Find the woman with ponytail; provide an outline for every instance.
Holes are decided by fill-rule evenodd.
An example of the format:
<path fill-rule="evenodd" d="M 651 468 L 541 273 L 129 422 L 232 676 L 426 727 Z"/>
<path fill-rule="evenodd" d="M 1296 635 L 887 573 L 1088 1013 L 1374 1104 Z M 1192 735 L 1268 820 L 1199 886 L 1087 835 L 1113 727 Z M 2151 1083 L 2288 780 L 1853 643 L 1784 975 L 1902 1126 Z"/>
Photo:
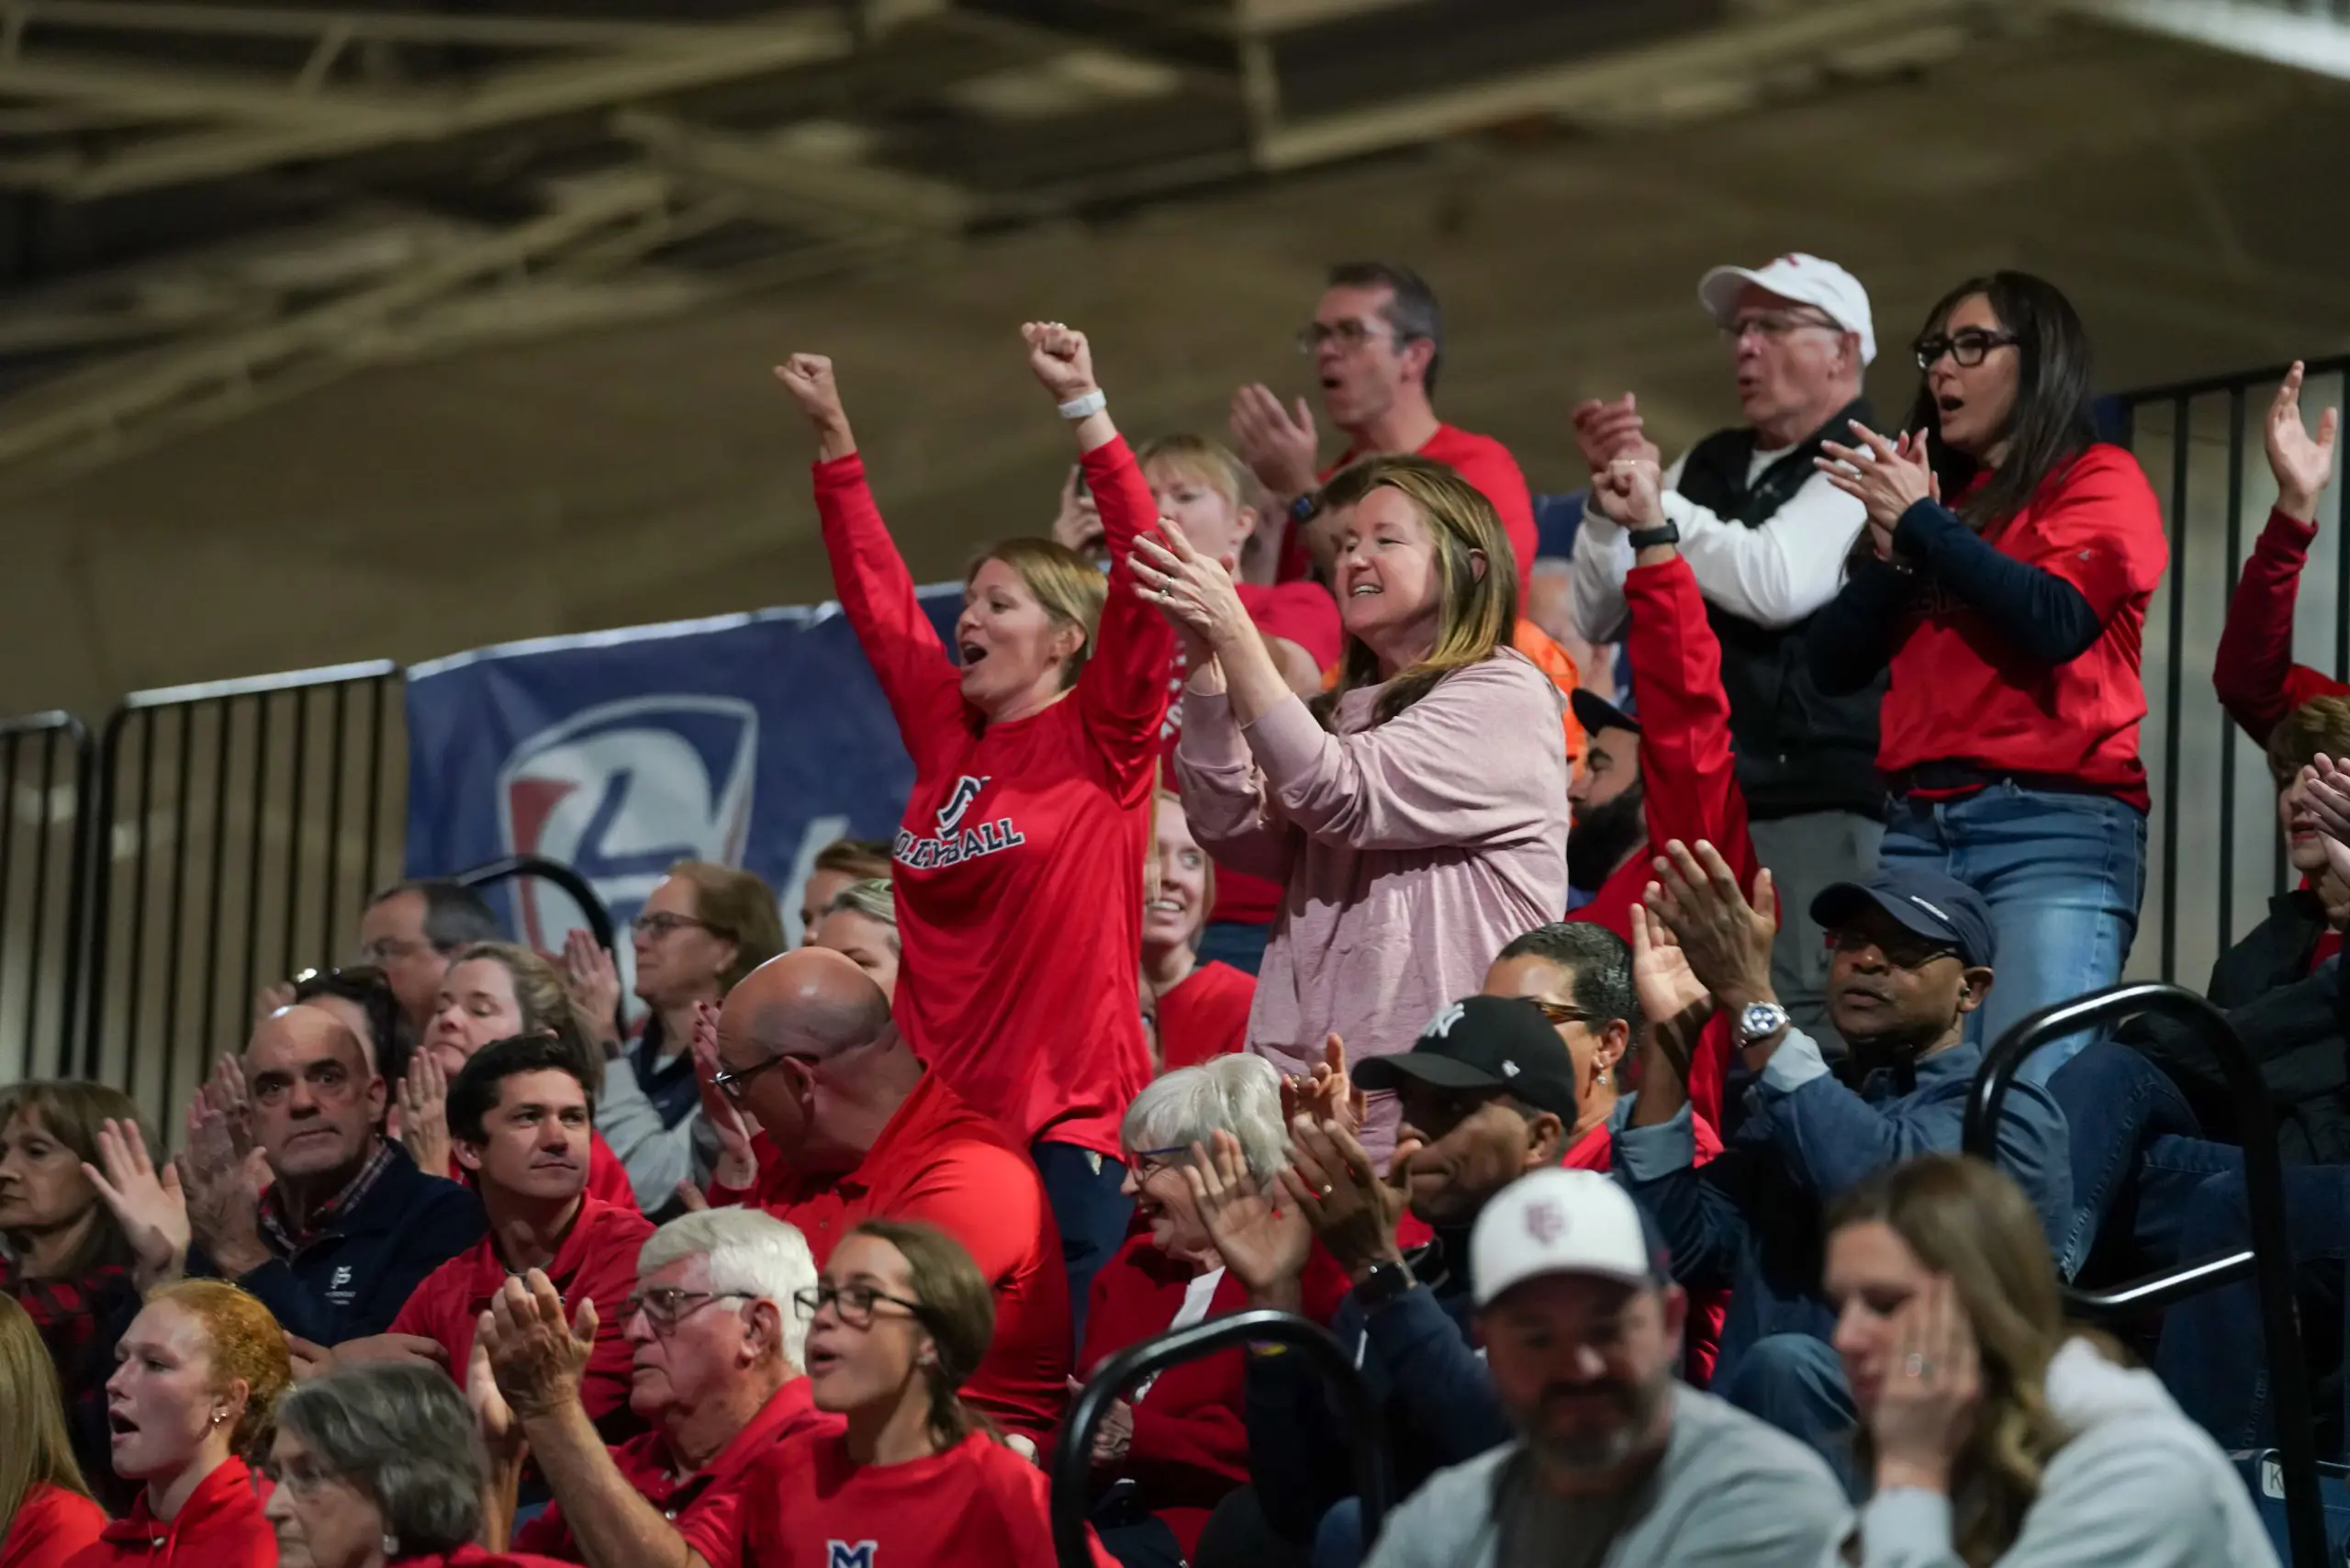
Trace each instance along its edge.
<path fill-rule="evenodd" d="M 803 1356 L 814 1405 L 845 1419 L 842 1433 L 786 1445 L 744 1488 L 752 1510 L 744 1559 L 768 1568 L 834 1568 L 827 1542 L 850 1540 L 869 1547 L 867 1562 L 957 1564 L 958 1568 L 1026 1568 L 1055 1561 L 1047 1482 L 1042 1471 L 1004 1444 L 957 1392 L 989 1350 L 995 1305 L 988 1282 L 960 1246 L 935 1227 L 917 1223 L 869 1221 L 856 1226 L 833 1249 L 816 1286 L 795 1298 L 795 1308 L 810 1322 Z M 1119 1568 L 1096 1542 L 1094 1568 Z"/>
<path fill-rule="evenodd" d="M 1834 1339 L 1861 1416 L 1853 1465 L 1866 1496 L 1840 1560 L 1870 1568 L 2272 1568 L 2277 1557 L 2243 1484 L 2212 1439 L 2186 1417 L 2153 1374 L 2119 1366 L 2094 1339 L 2070 1336 L 2062 1318 L 2057 1279 L 2035 1210 L 2018 1185 L 1988 1164 L 1964 1156 L 1929 1154 L 1851 1189 L 1830 1215 L 1825 1293 L 1839 1313 Z"/>

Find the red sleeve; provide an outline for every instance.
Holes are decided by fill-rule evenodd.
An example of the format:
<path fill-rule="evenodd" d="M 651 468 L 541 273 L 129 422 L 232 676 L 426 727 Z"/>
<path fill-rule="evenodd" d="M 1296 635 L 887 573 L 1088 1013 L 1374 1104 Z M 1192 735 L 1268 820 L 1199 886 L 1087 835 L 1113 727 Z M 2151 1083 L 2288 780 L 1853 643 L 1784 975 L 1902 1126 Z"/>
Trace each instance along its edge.
<path fill-rule="evenodd" d="M 1443 453 L 1442 457 L 1493 503 L 1512 546 L 1521 594 L 1530 576 L 1538 541 L 1529 488 L 1518 465 L 1505 444 L 1489 437 L 1472 436 L 1460 443 L 1458 451 Z"/>
<path fill-rule="evenodd" d="M 2348 689 L 2316 671 L 2292 663 L 2293 625 L 2299 577 L 2318 529 L 2273 509 L 2246 561 L 2232 596 L 2215 655 L 2213 684 L 2221 705 L 2255 743 L 2265 745 L 2271 729 L 2298 703 L 2329 687 L 2335 694 Z M 2302 686 L 2324 685 L 2297 696 L 2292 689 L 2297 680 Z"/>
<path fill-rule="evenodd" d="M 1318 668 L 1326 668 L 1337 663 L 1342 651 L 1343 634 L 1336 600 L 1318 583 L 1283 583 L 1269 588 L 1243 585 L 1240 592 L 1254 624 L 1263 635 L 1296 644 L 1311 656 Z"/>
<path fill-rule="evenodd" d="M 0 1568 L 59 1568 L 76 1553 L 98 1541 L 107 1518 L 97 1504 L 75 1493 L 44 1483 L 36 1483 L 20 1503 L 0 1545 Z"/>
<path fill-rule="evenodd" d="M 396 1314 L 386 1333 L 416 1335 L 448 1344 L 444 1320 L 448 1315 L 442 1298 L 448 1294 L 442 1274 L 471 1258 L 471 1249 L 420 1280 Z M 463 1368 L 459 1368 L 456 1374 L 462 1379 Z"/>
<path fill-rule="evenodd" d="M 591 1131 L 591 1154 L 588 1193 L 605 1202 L 631 1210 L 638 1210 L 640 1206 L 625 1168 L 599 1133 Z"/>
<path fill-rule="evenodd" d="M 578 1554 L 571 1531 L 563 1518 L 559 1503 L 549 1503 L 545 1510 L 515 1529 L 509 1546 L 514 1551 L 565 1560 Z"/>
<path fill-rule="evenodd" d="M 2117 447 L 2097 445 L 2087 451 L 2059 480 L 2034 499 L 2016 557 L 2069 582 L 2088 602 L 2099 624 L 2107 623 L 2128 601 L 2153 591 L 2168 562 L 2159 505 L 2135 457 Z"/>
<path fill-rule="evenodd" d="M 962 721 L 959 678 L 915 593 L 915 586 L 881 517 L 867 480 L 861 456 L 853 455 L 814 465 L 814 490 L 824 544 L 831 562 L 834 589 L 898 722 L 903 741 L 919 769 L 928 767 L 928 737 Z"/>
<path fill-rule="evenodd" d="M 1678 554 L 1663 564 L 1631 568 L 1624 589 L 1629 618 L 1626 646 L 1641 717 L 1640 763 L 1650 843 L 1660 847 L 1673 840 L 1711 842 L 1729 862 L 1742 888 L 1751 888 L 1759 867 L 1749 832 L 1747 805 L 1737 783 L 1728 700 L 1720 675 L 1721 652 L 1693 572 Z M 1706 1025 L 1691 1070 L 1689 1094 L 1696 1114 L 1718 1126 L 1729 1051 L 1727 1020 L 1718 1015 Z"/>
<path fill-rule="evenodd" d="M 1107 594 L 1092 653 L 1079 678 L 1076 696 L 1090 729 L 1118 778 L 1131 785 L 1149 779 L 1158 759 L 1160 729 L 1169 698 L 1168 674 L 1176 648 L 1174 631 L 1163 616 L 1138 598 L 1130 563 L 1136 538 L 1156 525 L 1158 510 L 1139 466 L 1122 435 L 1082 455 L 1085 476 L 1097 502 L 1111 558 Z"/>
<path fill-rule="evenodd" d="M 1009 1151 L 982 1142 L 953 1144 L 927 1165 L 919 1180 L 892 1204 L 886 1217 L 923 1221 L 937 1226 L 963 1246 L 991 1286 L 1008 1277 L 1036 1250 L 1043 1224 L 1043 1191 L 1032 1166 Z"/>

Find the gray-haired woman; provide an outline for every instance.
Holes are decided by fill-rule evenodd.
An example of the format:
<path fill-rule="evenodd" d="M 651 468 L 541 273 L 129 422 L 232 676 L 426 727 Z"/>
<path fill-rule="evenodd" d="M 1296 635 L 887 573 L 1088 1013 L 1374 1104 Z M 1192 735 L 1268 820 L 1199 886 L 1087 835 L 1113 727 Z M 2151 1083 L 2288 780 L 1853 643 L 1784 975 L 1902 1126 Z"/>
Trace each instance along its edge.
<path fill-rule="evenodd" d="M 445 1372 L 425 1365 L 367 1362 L 339 1370 L 300 1385 L 279 1403 L 272 1466 L 278 1482 L 263 1511 L 276 1530 L 282 1562 L 327 1568 L 555 1568 L 553 1558 L 486 1551 L 476 1540 L 482 1524 L 483 1445 L 463 1395 Z"/>

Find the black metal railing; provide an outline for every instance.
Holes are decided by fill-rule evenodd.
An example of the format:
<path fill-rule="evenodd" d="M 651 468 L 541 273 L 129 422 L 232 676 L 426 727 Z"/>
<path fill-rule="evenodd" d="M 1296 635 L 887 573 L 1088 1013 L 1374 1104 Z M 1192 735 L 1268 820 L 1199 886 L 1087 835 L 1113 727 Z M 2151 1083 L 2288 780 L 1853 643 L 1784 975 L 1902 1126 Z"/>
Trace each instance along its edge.
<path fill-rule="evenodd" d="M 1328 1331 L 1292 1313 L 1254 1308 L 1175 1330 L 1127 1348 L 1110 1359 L 1085 1385 L 1069 1409 L 1051 1462 L 1051 1518 L 1057 1560 L 1062 1568 L 1088 1568 L 1093 1560 L 1086 1541 L 1091 1484 L 1091 1455 L 1095 1433 L 1113 1402 L 1125 1396 L 1136 1384 L 1175 1365 L 1252 1343 L 1279 1343 L 1305 1357 L 1336 1395 L 1342 1428 L 1351 1436 L 1363 1542 L 1372 1541 L 1393 1500 L 1383 1415 L 1348 1355 Z"/>
<path fill-rule="evenodd" d="M 333 962 L 352 947 L 364 895 L 394 874 L 403 826 L 399 666 L 381 661 L 134 693 L 107 720 L 97 754 L 93 816 L 100 845 L 89 866 L 86 1025 L 81 1039 L 80 1073 L 120 1087 L 165 1125 L 216 1052 L 242 1045 L 257 989 L 310 965 Z"/>
<path fill-rule="evenodd" d="M 2019 1068 L 2035 1050 L 2085 1030 L 2109 1030 L 2132 1017 L 2153 1013 L 2187 1025 L 2202 1042 L 2228 1081 L 2243 1141 L 2251 1249 L 2190 1260 L 2109 1291 L 2063 1290 L 2069 1313 L 2090 1321 L 2108 1322 L 2250 1278 L 2258 1296 L 2293 1568 L 2321 1568 L 2326 1558 L 2311 1403 L 2296 1301 L 2283 1175 L 2266 1086 L 2252 1058 L 2224 1014 L 2199 995 L 2166 984 L 2125 984 L 2040 1010 L 2019 1022 L 1990 1047 L 1969 1096 L 1962 1139 L 1965 1152 L 1995 1162 L 2000 1113 Z"/>
<path fill-rule="evenodd" d="M 593 938 L 609 952 L 616 952 L 617 931 L 609 909 L 587 879 L 569 864 L 536 855 L 515 855 L 454 872 L 453 879 L 472 890 L 517 879 L 534 879 L 548 881 L 562 889 L 577 905 Z M 627 1039 L 626 1001 L 623 997 L 616 1006 L 613 1022 L 619 1039 Z"/>
<path fill-rule="evenodd" d="M 0 1064 L 14 1063 L 13 1077 L 70 1075 L 79 1002 L 80 929 L 90 821 L 85 806 L 94 755 L 87 727 L 69 712 L 52 711 L 0 721 Z"/>

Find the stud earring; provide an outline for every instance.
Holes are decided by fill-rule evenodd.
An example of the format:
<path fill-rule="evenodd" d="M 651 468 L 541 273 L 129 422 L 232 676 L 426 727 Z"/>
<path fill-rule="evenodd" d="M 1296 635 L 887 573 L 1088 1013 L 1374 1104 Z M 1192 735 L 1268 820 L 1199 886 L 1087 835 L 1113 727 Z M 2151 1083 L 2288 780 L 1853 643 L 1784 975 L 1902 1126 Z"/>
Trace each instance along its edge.
<path fill-rule="evenodd" d="M 400 1543 L 397 1535 L 387 1532 L 381 1539 L 381 1548 L 384 1557 L 387 1560 L 397 1558 L 400 1551 Z"/>

